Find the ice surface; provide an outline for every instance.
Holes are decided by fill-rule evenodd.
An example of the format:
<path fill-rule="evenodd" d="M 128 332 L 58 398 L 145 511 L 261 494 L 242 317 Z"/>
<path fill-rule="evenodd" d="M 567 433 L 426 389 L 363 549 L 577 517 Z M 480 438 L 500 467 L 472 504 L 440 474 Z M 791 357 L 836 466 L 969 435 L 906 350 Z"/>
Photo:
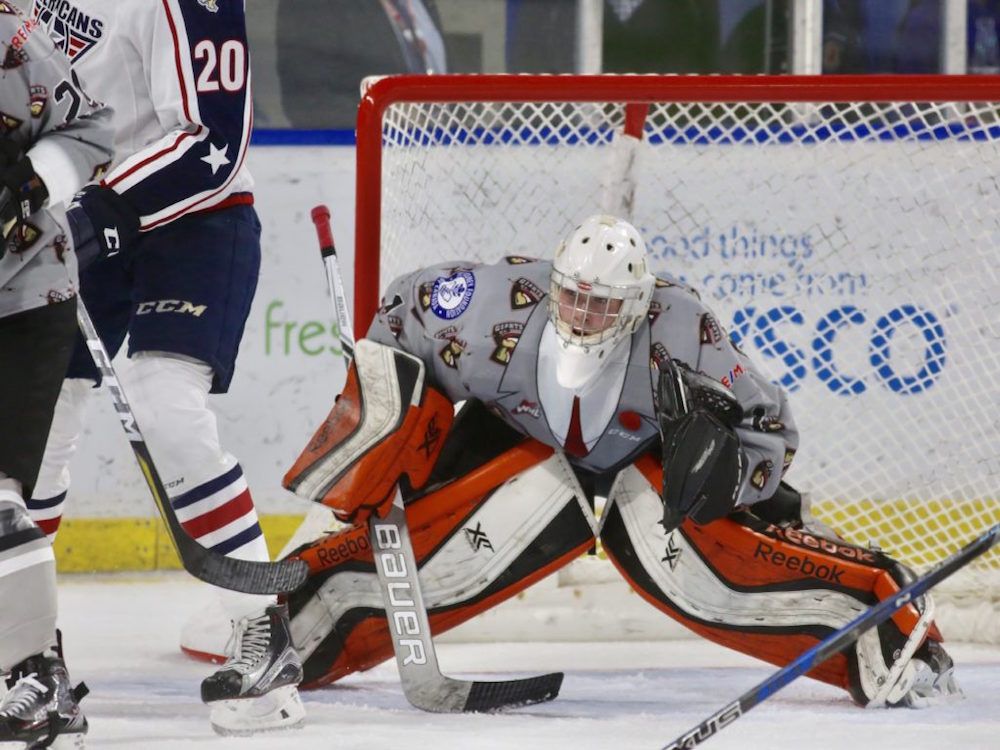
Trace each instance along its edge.
<path fill-rule="evenodd" d="M 431 715 L 412 708 L 403 698 L 393 663 L 350 677 L 333 687 L 304 694 L 308 722 L 304 729 L 243 739 L 214 736 L 198 694 L 200 680 L 211 668 L 182 657 L 177 646 L 180 627 L 200 600 L 202 588 L 181 574 L 61 578 L 61 623 L 71 675 L 92 688 L 84 703 L 91 727 L 87 748 L 215 750 L 379 750 L 399 747 L 408 750 L 622 750 L 659 748 L 770 674 L 773 668 L 702 641 L 618 642 L 588 643 L 441 644 L 438 649 L 442 668 L 448 675 L 493 678 L 554 670 L 567 672 L 561 696 L 552 703 L 493 715 Z M 702 746 L 710 750 L 801 750 L 806 747 L 828 750 L 855 750 L 860 746 L 882 750 L 1000 749 L 1000 648 L 955 644 L 951 650 L 959 665 L 958 677 L 968 696 L 962 703 L 923 710 L 865 710 L 855 707 L 843 692 L 802 677 Z"/>

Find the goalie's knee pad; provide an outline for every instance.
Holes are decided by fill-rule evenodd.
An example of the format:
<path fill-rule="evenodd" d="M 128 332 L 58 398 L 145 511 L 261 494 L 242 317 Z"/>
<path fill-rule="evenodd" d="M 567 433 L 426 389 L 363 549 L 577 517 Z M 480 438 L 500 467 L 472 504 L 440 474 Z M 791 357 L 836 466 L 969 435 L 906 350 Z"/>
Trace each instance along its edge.
<path fill-rule="evenodd" d="M 662 515 L 659 468 L 655 461 L 644 459 L 621 472 L 612 491 L 601 538 L 609 557 L 638 593 L 657 608 L 703 637 L 782 667 L 881 600 L 893 596 L 905 583 L 906 569 L 880 552 L 761 520 L 748 513 L 739 513 L 702 526 L 686 521 L 669 535 L 658 522 Z M 846 689 L 859 704 L 915 704 L 920 698 L 957 691 L 951 677 L 951 662 L 940 647 L 941 637 L 933 623 L 933 602 L 927 597 L 902 607 L 889 621 L 863 635 L 857 643 L 810 670 L 809 676 Z"/>
<path fill-rule="evenodd" d="M 332 508 L 340 520 L 360 523 L 374 511 L 380 512 L 391 504 L 393 489 L 403 475 L 407 475 L 410 486 L 420 488 L 426 482 L 452 422 L 453 406 L 447 398 L 432 388 L 425 388 L 423 363 L 420 359 L 394 348 L 362 338 L 357 345 L 345 388 L 325 421 L 284 478 L 283 485 L 303 498 L 320 502 Z"/>
<path fill-rule="evenodd" d="M 419 570 L 419 578 L 432 632 L 437 635 L 496 605 L 579 556 L 593 544 L 594 518 L 572 471 L 562 455 L 528 439 L 460 478 L 409 502 L 406 513 Z M 393 650 L 366 527 L 353 526 L 299 549 L 294 555 L 308 561 L 312 574 L 305 587 L 289 596 L 292 635 L 304 663 L 304 687 L 317 687 L 332 682 L 352 672 L 367 669 L 391 657 Z"/>

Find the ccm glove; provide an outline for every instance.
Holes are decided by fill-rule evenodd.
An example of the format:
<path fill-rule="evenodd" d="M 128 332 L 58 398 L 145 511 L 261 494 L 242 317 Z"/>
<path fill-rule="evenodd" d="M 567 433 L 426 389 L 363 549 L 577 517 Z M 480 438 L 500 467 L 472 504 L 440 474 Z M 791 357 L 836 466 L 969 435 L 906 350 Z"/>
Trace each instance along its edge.
<path fill-rule="evenodd" d="M 67 211 L 67 218 L 81 270 L 96 261 L 133 248 L 139 236 L 140 220 L 138 215 L 125 198 L 110 188 L 100 185 L 88 185 L 76 194 Z"/>
<path fill-rule="evenodd" d="M 692 371 L 677 360 L 666 363 L 661 370 L 658 385 L 658 417 L 662 446 L 664 516 L 662 523 L 667 532 L 673 531 L 687 516 L 700 525 L 725 516 L 733 510 L 746 468 L 746 461 L 734 428 L 743 420 L 743 410 L 739 403 L 725 387 L 713 379 Z"/>
<path fill-rule="evenodd" d="M 0 236 L 2 240 L 0 251 L 0 257 L 16 227 L 23 221 L 43 207 L 48 198 L 48 190 L 42 181 L 35 172 L 29 158 L 18 154 L 17 148 L 10 140 L 3 140 L 0 149 Z"/>

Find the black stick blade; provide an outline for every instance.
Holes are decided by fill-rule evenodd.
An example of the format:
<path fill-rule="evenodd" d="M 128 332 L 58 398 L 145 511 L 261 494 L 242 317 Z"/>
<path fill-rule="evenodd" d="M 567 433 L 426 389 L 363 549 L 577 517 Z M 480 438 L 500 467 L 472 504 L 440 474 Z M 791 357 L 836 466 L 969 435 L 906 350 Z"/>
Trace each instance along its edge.
<path fill-rule="evenodd" d="M 309 571 L 308 564 L 303 560 L 295 559 L 270 562 L 252 561 L 207 554 L 202 557 L 193 552 L 193 557 L 198 558 L 191 561 L 197 570 L 185 566 L 189 572 L 202 580 L 224 588 L 250 594 L 271 594 L 292 592 L 301 587 L 308 578 Z"/>
<path fill-rule="evenodd" d="M 486 682 L 477 681 L 473 682 L 464 708 L 464 712 L 490 712 L 503 709 L 536 704 L 552 700 L 557 697 L 564 677 L 564 673 L 558 672 L 527 678 L 504 681 Z"/>

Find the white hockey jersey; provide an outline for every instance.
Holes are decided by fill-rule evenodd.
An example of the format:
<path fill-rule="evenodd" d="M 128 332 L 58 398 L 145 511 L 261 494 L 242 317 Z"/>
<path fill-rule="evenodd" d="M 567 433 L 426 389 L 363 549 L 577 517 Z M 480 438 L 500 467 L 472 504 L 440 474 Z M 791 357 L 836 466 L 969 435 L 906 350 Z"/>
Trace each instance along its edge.
<path fill-rule="evenodd" d="M 243 0 L 33 0 L 33 14 L 65 52 L 90 93 L 108 103 L 115 111 L 115 161 L 104 182 L 124 196 L 140 215 L 142 231 L 148 231 L 186 215 L 235 202 L 248 202 L 253 183 L 245 164 L 252 126 L 250 65 Z"/>
<path fill-rule="evenodd" d="M 77 287 L 75 254 L 68 252 L 63 206 L 81 186 L 100 175 L 111 160 L 111 110 L 90 100 L 73 78 L 66 58 L 56 52 L 50 39 L 7 0 L 0 1 L 0 138 L 14 142 L 30 159 L 34 169 L 49 191 L 48 206 L 19 224 L 0 258 L 0 318 L 75 296 Z"/>
<path fill-rule="evenodd" d="M 552 263 L 510 255 L 494 265 L 452 263 L 426 268 L 397 279 L 388 288 L 366 337 L 420 357 L 426 365 L 429 382 L 455 402 L 475 398 L 515 429 L 565 453 L 571 463 L 593 473 L 613 472 L 650 450 L 659 451 L 659 434 L 654 399 L 659 364 L 668 358 L 679 360 L 729 387 L 747 415 L 736 429 L 748 468 L 737 500 L 747 505 L 772 497 L 798 446 L 798 434 L 784 392 L 765 378 L 746 355 L 736 348 L 711 312 L 691 289 L 670 279 L 658 279 L 646 323 L 614 350 L 598 378 L 577 391 L 561 387 L 555 376 L 556 335 L 547 315 L 548 286 Z M 574 399 L 579 427 L 577 438 L 573 427 Z"/>

